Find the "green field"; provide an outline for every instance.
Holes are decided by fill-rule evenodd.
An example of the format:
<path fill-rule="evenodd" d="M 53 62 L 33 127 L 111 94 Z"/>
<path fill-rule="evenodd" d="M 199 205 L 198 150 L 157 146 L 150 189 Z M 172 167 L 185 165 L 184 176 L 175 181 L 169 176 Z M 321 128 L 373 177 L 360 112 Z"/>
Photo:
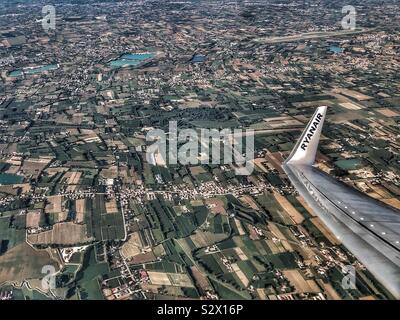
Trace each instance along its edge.
<path fill-rule="evenodd" d="M 246 291 L 242 291 L 240 292 L 231 288 L 219 281 L 211 279 L 211 282 L 221 299 L 228 300 L 238 300 L 249 299 L 251 298 L 248 292 Z"/>
<path fill-rule="evenodd" d="M 88 199 L 86 202 L 86 208 L 87 212 L 85 215 L 85 222 L 87 226 L 87 231 L 89 236 L 93 236 L 97 240 L 106 240 L 123 239 L 125 234 L 124 229 L 122 213 L 120 211 L 117 213 L 107 213 L 105 206 L 105 199 L 103 194 L 96 194 L 95 199 Z"/>
<path fill-rule="evenodd" d="M 107 263 L 99 263 L 96 261 L 94 248 L 90 247 L 85 254 L 83 261 L 82 268 L 78 272 L 76 278 L 77 286 L 79 290 L 79 294 L 82 300 L 100 300 L 104 299 L 101 291 L 99 281 L 102 277 L 107 275 L 110 271 Z"/>

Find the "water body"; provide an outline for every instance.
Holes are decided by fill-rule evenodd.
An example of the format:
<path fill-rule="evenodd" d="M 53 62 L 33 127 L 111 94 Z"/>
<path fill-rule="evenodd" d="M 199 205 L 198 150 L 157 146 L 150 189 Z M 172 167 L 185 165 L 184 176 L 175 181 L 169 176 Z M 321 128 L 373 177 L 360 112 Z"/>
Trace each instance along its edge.
<path fill-rule="evenodd" d="M 0 185 L 5 185 L 18 184 L 23 182 L 24 178 L 21 176 L 16 175 L 3 173 L 4 174 L 0 174 Z"/>
<path fill-rule="evenodd" d="M 203 62 L 206 60 L 206 56 L 204 55 L 199 54 L 195 54 L 195 56 L 194 54 L 190 61 L 194 63 L 198 63 Z"/>
<path fill-rule="evenodd" d="M 127 53 L 122 55 L 118 58 L 110 62 L 109 65 L 114 68 L 125 67 L 130 66 L 134 66 L 138 65 L 143 62 L 154 57 L 156 55 L 153 53 Z"/>
<path fill-rule="evenodd" d="M 332 53 L 338 54 L 343 53 L 344 49 L 337 46 L 330 46 L 329 49 Z"/>
<path fill-rule="evenodd" d="M 344 170 L 355 170 L 360 168 L 363 166 L 363 162 L 362 159 L 360 159 L 354 158 L 356 159 L 351 159 L 339 160 L 335 162 L 335 165 Z"/>
<path fill-rule="evenodd" d="M 56 64 L 51 64 L 42 66 L 38 67 L 28 68 L 23 69 L 15 70 L 9 73 L 9 76 L 14 77 L 22 76 L 24 74 L 37 74 L 46 71 L 50 70 L 54 70 L 58 68 L 58 65 Z"/>

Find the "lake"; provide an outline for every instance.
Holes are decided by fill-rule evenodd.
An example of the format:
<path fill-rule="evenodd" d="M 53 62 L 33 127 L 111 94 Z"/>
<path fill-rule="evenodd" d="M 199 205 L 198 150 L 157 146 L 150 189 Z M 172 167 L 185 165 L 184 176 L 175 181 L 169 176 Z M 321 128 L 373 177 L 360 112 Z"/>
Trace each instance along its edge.
<path fill-rule="evenodd" d="M 139 64 L 154 57 L 156 55 L 153 53 L 125 53 L 118 58 L 109 62 L 109 65 L 114 68 L 140 65 Z"/>
<path fill-rule="evenodd" d="M 206 56 L 204 55 L 199 54 L 195 54 L 195 56 L 194 54 L 190 61 L 194 63 L 198 63 L 203 62 L 206 60 Z"/>
<path fill-rule="evenodd" d="M 46 65 L 38 67 L 28 68 L 21 69 L 10 72 L 9 75 L 11 77 L 16 77 L 20 76 L 24 74 L 37 74 L 45 71 L 54 70 L 58 68 L 58 65 L 56 64 L 49 64 L 51 65 Z"/>
<path fill-rule="evenodd" d="M 343 53 L 344 49 L 337 46 L 330 46 L 329 49 L 331 52 L 336 54 Z"/>

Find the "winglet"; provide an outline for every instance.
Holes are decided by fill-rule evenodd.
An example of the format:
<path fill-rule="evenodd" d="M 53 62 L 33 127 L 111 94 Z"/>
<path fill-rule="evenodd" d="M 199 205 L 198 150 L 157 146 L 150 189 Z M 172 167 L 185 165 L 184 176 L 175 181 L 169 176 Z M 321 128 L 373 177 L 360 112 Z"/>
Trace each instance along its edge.
<path fill-rule="evenodd" d="M 284 163 L 288 164 L 293 163 L 307 165 L 313 165 L 315 161 L 316 154 L 324 120 L 326 115 L 327 108 L 326 106 L 318 107 L 303 133 L 289 156 Z"/>

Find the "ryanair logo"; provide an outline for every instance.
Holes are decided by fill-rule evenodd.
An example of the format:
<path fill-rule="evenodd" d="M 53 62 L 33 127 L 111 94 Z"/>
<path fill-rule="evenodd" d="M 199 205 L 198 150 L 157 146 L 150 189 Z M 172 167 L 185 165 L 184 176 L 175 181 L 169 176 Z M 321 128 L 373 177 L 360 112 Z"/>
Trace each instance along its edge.
<path fill-rule="evenodd" d="M 315 133 L 323 118 L 323 115 L 320 113 L 318 113 L 314 119 L 314 120 L 311 125 L 303 140 L 301 145 L 301 149 L 305 151 L 307 147 Z"/>

